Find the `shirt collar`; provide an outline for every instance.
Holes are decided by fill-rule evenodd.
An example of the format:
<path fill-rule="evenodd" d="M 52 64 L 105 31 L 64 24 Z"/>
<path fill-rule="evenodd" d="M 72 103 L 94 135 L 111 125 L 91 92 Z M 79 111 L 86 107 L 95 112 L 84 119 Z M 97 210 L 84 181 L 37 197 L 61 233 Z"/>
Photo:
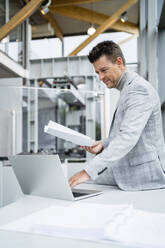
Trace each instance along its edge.
<path fill-rule="evenodd" d="M 115 88 L 119 90 L 120 92 L 122 90 L 125 83 L 126 72 L 128 71 L 124 71 L 121 76 L 118 82 L 117 83 Z"/>

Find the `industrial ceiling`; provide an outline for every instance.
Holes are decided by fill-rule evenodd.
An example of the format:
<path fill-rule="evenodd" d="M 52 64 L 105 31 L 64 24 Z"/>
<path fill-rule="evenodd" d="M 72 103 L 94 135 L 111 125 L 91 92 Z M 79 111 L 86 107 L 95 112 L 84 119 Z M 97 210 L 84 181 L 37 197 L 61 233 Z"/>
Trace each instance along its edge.
<path fill-rule="evenodd" d="M 62 6 L 62 0 L 61 2 L 61 7 L 60 4 L 56 5 L 57 0 L 52 0 L 52 3 L 49 8 L 50 12 L 53 16 L 54 20 L 56 21 L 60 28 L 63 36 L 70 35 L 86 34 L 87 30 L 91 24 L 94 24 L 96 28 L 108 17 L 115 13 L 123 4 L 127 2 L 127 0 L 117 0 L 91 1 L 85 1 L 89 3 L 82 4 L 66 5 Z M 131 7 L 127 11 L 127 20 L 124 24 L 119 20 L 118 22 L 121 26 L 121 31 L 124 31 L 124 26 L 126 31 L 129 30 L 127 27 L 132 25 L 132 28 L 137 28 L 138 22 L 138 2 Z M 33 37 L 37 37 L 35 33 L 35 29 L 37 30 L 38 25 L 42 25 L 48 23 L 45 17 L 37 10 L 31 17 L 31 22 L 33 26 Z M 114 30 L 120 31 L 119 28 Z"/>
<path fill-rule="evenodd" d="M 86 34 L 89 27 L 92 23 L 96 28 L 100 25 L 109 17 L 113 15 L 122 5 L 129 0 L 50 0 L 47 1 L 44 0 L 45 6 L 48 1 L 50 3 L 49 8 L 49 12 L 44 15 L 41 12 L 41 8 L 35 11 L 30 17 L 30 22 L 32 25 L 32 38 L 39 38 L 51 36 L 63 37 L 64 36 L 73 35 Z M 111 28 L 105 31 L 123 31 L 134 34 L 138 31 L 139 7 L 138 2 L 132 5 L 127 11 L 127 19 L 125 23 L 121 23 L 120 18 L 115 25 L 112 25 Z M 19 10 L 29 2 L 29 0 L 15 0 L 13 1 L 9 1 L 10 17 L 14 16 Z"/>

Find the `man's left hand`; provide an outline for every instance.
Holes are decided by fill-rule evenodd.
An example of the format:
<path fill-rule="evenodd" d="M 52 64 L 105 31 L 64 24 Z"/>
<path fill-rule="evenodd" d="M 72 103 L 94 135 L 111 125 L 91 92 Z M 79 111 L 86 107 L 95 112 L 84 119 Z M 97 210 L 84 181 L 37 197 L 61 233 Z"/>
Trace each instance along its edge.
<path fill-rule="evenodd" d="M 73 176 L 69 179 L 69 184 L 71 188 L 75 187 L 77 185 L 85 182 L 90 179 L 90 176 L 85 172 L 87 171 L 83 170 L 79 172 Z"/>

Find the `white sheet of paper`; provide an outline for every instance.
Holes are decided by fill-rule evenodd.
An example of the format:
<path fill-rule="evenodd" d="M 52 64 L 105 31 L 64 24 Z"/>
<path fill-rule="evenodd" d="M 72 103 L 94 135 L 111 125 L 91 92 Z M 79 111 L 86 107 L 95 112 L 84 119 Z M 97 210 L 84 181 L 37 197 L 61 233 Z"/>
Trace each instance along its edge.
<path fill-rule="evenodd" d="M 25 232 L 38 233 L 47 235 L 56 236 L 76 238 L 81 238 L 89 240 L 100 240 L 104 238 L 104 229 L 109 219 L 114 220 L 120 211 L 121 212 L 130 207 L 127 205 L 105 205 L 101 204 L 79 203 L 74 203 L 69 206 L 63 207 L 53 206 L 49 208 L 42 210 L 25 217 L 1 227 L 0 229 L 7 230 L 21 231 Z"/>
<path fill-rule="evenodd" d="M 93 140 L 89 137 L 85 135 L 71 129 L 57 123 L 52 121 L 49 121 L 48 125 L 45 126 L 44 131 L 45 132 L 49 134 L 53 135 L 59 138 L 69 141 L 78 145 L 85 146 L 92 146 L 94 144 L 94 140 Z"/>
<path fill-rule="evenodd" d="M 105 230 L 105 234 L 107 238 L 108 239 L 128 244 L 133 244 L 139 247 L 152 248 L 164 248 L 165 246 L 165 233 L 164 229 L 165 225 L 165 214 L 147 212 L 130 208 L 130 209 L 124 212 L 117 216 L 116 217 L 115 221 L 110 221 Z"/>

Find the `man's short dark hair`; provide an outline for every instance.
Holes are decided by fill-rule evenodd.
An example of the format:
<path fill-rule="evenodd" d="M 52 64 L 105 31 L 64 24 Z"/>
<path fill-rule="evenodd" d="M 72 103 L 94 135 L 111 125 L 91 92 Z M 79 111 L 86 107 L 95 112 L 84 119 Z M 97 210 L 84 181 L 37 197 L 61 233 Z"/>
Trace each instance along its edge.
<path fill-rule="evenodd" d="M 117 57 L 121 57 L 123 61 L 124 66 L 125 64 L 125 59 L 120 47 L 119 46 L 119 45 L 112 41 L 105 41 L 98 43 L 90 52 L 88 56 L 89 61 L 92 63 L 96 62 L 99 58 L 105 55 L 106 56 L 110 59 L 112 63 L 115 63 L 117 59 Z"/>

